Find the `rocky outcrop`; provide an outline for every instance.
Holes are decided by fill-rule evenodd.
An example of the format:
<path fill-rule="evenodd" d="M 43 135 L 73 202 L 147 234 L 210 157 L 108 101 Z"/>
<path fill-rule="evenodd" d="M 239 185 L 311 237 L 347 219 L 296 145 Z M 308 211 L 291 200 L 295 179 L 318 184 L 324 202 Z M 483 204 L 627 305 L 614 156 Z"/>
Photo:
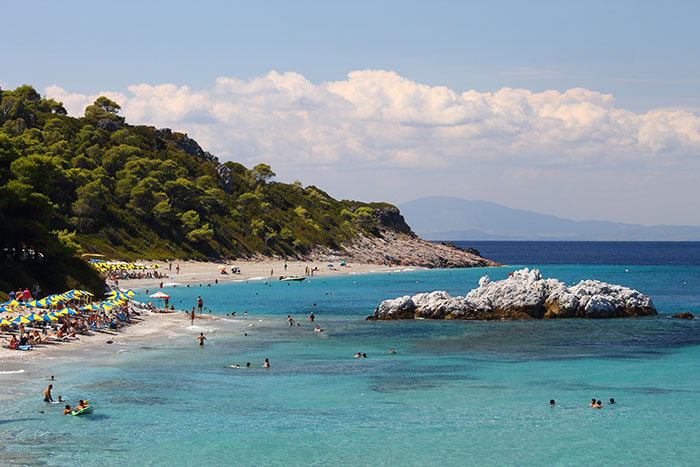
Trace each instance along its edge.
<path fill-rule="evenodd" d="M 326 247 L 316 247 L 303 257 L 308 260 L 335 263 L 342 261 L 369 264 L 380 264 L 437 268 L 455 268 L 500 266 L 500 264 L 484 258 L 471 252 L 452 246 L 426 241 L 414 235 L 382 230 L 379 236 L 369 236 L 361 235 L 337 249 L 333 249 Z"/>
<path fill-rule="evenodd" d="M 190 155 L 198 158 L 213 165 L 217 173 L 222 189 L 227 193 L 231 193 L 233 179 L 233 175 L 230 169 L 225 165 L 220 163 L 217 157 L 208 152 L 205 152 L 197 142 L 193 139 L 184 134 L 178 133 L 174 133 L 168 128 L 158 129 L 155 131 L 160 137 L 176 146 L 177 148 Z"/>
<path fill-rule="evenodd" d="M 518 319 L 599 318 L 612 318 L 657 315 L 657 311 L 649 297 L 629 288 L 593 280 L 584 280 L 571 287 L 556 279 L 543 279 L 539 271 L 526 268 L 515 272 L 506 279 L 493 282 L 486 276 L 481 277 L 478 288 L 472 290 L 465 296 L 452 297 L 443 290 L 383 301 L 379 306 L 378 319 L 382 320 L 423 318 L 428 319 L 468 319 L 473 320 Z"/>
<path fill-rule="evenodd" d="M 671 316 L 671 318 L 684 319 L 695 319 L 694 315 L 692 313 L 688 312 L 683 312 Z"/>
<path fill-rule="evenodd" d="M 361 234 L 349 242 L 336 249 L 325 247 L 316 247 L 303 257 L 308 260 L 330 262 L 346 261 L 367 264 L 379 264 L 436 268 L 494 267 L 502 265 L 484 258 L 476 250 L 469 248 L 464 250 L 449 243 L 436 243 L 424 240 L 415 235 L 397 208 L 392 205 L 374 209 L 374 216 L 377 221 L 377 235 L 371 236 Z"/>

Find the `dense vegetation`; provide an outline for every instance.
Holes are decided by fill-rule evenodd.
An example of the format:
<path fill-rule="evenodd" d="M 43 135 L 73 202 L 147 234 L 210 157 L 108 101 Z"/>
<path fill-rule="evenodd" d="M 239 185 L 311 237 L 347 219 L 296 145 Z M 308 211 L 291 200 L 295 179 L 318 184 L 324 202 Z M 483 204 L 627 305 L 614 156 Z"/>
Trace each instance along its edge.
<path fill-rule="evenodd" d="M 84 118 L 69 117 L 60 102 L 43 98 L 31 87 L 24 85 L 12 91 L 0 90 L 0 228 L 4 262 L 58 264 L 84 253 L 98 253 L 125 260 L 148 258 L 152 259 L 243 257 L 258 253 L 266 255 L 300 256 L 316 245 L 336 246 L 361 232 L 371 235 L 376 233 L 376 209 L 389 205 L 338 201 L 313 186 L 303 188 L 300 182 L 285 184 L 271 181 L 275 175 L 267 164 L 260 164 L 250 169 L 232 161 L 221 164 L 186 135 L 146 126 L 130 126 L 119 115 L 120 105 L 102 96 L 86 108 Z M 0 272 L 0 291 L 19 286 L 15 264 L 12 275 Z M 63 285 L 85 284 L 86 278 L 72 280 Z"/>

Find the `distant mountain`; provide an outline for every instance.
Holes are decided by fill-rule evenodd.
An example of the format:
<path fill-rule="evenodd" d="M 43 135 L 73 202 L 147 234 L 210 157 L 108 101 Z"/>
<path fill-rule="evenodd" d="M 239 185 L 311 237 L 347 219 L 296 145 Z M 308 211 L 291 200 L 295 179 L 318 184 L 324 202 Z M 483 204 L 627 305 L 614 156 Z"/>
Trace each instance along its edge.
<path fill-rule="evenodd" d="M 490 202 L 449 197 L 434 196 L 403 203 L 398 206 L 407 222 L 419 236 L 431 240 L 558 240 L 623 241 L 700 241 L 700 226 L 680 226 L 664 225 L 648 226 L 591 220 L 577 221 L 520 209 L 514 209 Z"/>

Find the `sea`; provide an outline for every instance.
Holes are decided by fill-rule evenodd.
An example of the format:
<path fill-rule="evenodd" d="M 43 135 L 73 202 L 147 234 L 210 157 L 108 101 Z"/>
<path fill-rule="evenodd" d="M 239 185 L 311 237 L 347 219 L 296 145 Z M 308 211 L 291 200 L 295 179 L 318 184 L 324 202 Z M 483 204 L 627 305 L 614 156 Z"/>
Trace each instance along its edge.
<path fill-rule="evenodd" d="M 700 314 L 700 243 L 628 242 L 457 242 L 505 265 L 499 268 L 423 270 L 313 278 L 295 283 L 265 280 L 164 288 L 177 308 L 190 309 L 201 295 L 206 312 L 223 319 L 199 323 L 144 343 L 107 346 L 88 358 L 84 355 L 47 361 L 43 370 L 29 369 L 19 385 L 4 384 L 24 368 L 0 369 L 0 465 L 191 466 L 543 466 L 688 466 L 700 463 L 698 436 L 700 407 L 700 320 L 670 319 L 677 312 Z M 485 275 L 496 281 L 523 267 L 540 269 L 542 275 L 571 283 L 588 278 L 629 286 L 651 296 L 660 314 L 655 317 L 632 319 L 480 322 L 468 321 L 413 321 L 369 322 L 364 320 L 382 300 L 436 289 L 463 296 Z M 49 374 L 55 375 L 54 392 L 70 400 L 87 399 L 94 408 L 94 414 L 78 417 L 61 416 L 61 405 L 48 406 L 40 399 Z M 195 337 L 202 331 L 208 340 L 199 348 Z M 592 399 L 604 401 L 600 410 L 587 406 Z M 301 325 L 287 326 L 288 315 Z M 267 357 L 271 368 L 261 367 Z"/>

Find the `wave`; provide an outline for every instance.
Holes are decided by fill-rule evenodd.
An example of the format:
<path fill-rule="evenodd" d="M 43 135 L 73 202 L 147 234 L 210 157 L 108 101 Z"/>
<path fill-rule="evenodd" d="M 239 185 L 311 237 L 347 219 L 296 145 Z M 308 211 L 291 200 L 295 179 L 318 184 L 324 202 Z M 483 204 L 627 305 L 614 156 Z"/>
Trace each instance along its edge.
<path fill-rule="evenodd" d="M 24 373 L 25 371 L 24 369 L 20 369 L 18 370 L 14 370 L 0 371 L 0 374 L 9 374 Z"/>

